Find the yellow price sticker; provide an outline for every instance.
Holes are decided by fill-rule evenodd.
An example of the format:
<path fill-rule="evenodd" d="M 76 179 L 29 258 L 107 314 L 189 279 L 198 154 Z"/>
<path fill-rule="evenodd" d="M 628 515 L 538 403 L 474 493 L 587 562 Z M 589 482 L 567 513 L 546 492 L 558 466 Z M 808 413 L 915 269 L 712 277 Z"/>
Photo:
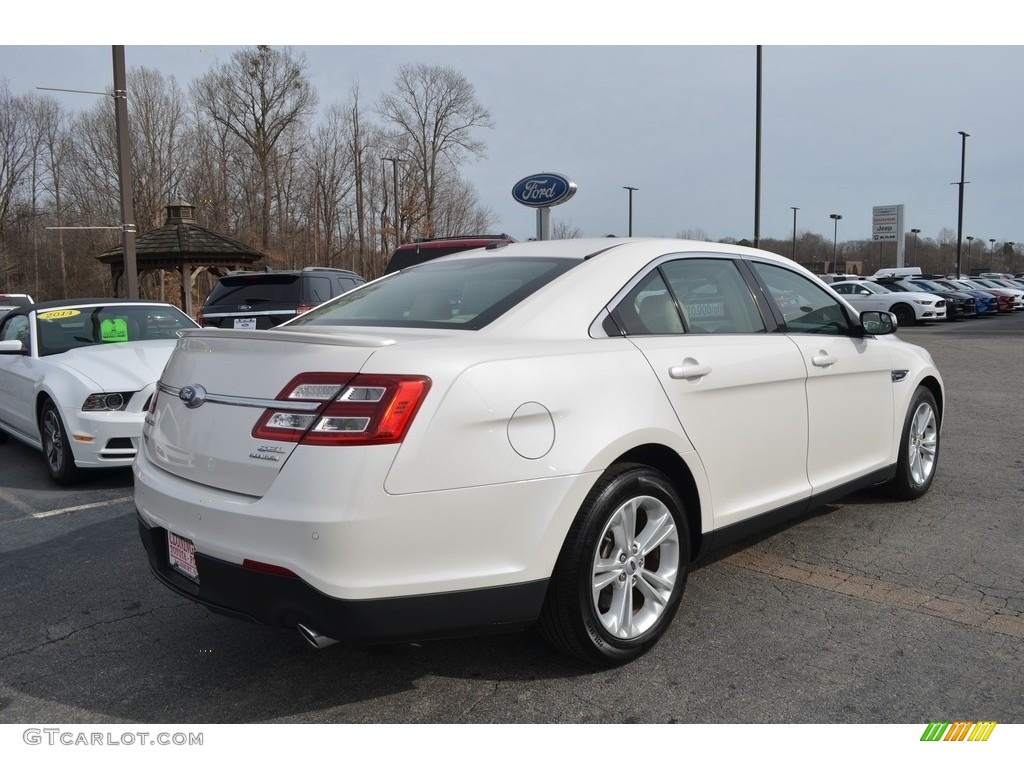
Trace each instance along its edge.
<path fill-rule="evenodd" d="M 37 315 L 37 318 L 47 320 L 73 317 L 80 314 L 80 310 L 74 309 L 67 309 L 63 310 L 53 310 L 41 313 Z"/>

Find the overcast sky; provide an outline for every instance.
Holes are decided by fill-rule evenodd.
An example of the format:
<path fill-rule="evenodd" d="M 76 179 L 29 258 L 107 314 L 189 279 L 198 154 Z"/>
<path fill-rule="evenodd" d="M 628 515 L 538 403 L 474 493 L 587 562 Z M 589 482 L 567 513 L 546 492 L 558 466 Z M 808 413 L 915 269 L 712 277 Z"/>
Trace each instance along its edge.
<path fill-rule="evenodd" d="M 577 25 L 554 3 L 521 3 L 482 15 L 479 4 L 454 2 L 448 17 L 436 1 L 431 19 L 421 16 L 424 5 L 387 4 L 388 12 L 363 11 L 363 19 L 303 11 L 302 3 L 274 4 L 270 22 L 259 23 L 257 12 L 239 26 L 206 14 L 202 26 L 188 19 L 194 6 L 175 6 L 193 42 L 154 32 L 170 18 L 161 10 L 147 28 L 137 6 L 128 6 L 134 22 L 112 33 L 93 18 L 79 31 L 69 15 L 56 36 L 27 24 L 0 33 L 0 75 L 15 93 L 34 92 L 37 86 L 102 90 L 112 83 L 111 36 L 164 45 L 126 45 L 127 67 L 147 66 L 176 77 L 184 87 L 235 50 L 221 41 L 254 45 L 268 35 L 306 57 L 322 108 L 346 101 L 355 82 L 368 107 L 392 84 L 399 64 L 449 65 L 469 79 L 496 126 L 477 135 L 487 144 L 487 157 L 462 169 L 496 219 L 496 228 L 523 240 L 534 234 L 536 213 L 512 200 L 511 189 L 520 178 L 538 172 L 560 172 L 579 185 L 574 199 L 552 210 L 553 220 L 569 222 L 585 235 L 627 234 L 629 186 L 633 186 L 633 234 L 672 237 L 683 231 L 705 233 L 710 239 L 754 237 L 756 43 L 762 41 L 761 238 L 791 238 L 795 205 L 798 229 L 833 237 L 832 213 L 839 213 L 838 239 L 870 239 L 872 206 L 905 204 L 907 229 L 921 228 L 921 237 L 937 238 L 944 227 L 955 232 L 963 130 L 967 132 L 964 234 L 987 240 L 1024 242 L 1024 101 L 1021 97 L 1024 47 L 1003 45 L 947 45 L 954 38 L 998 41 L 1010 19 L 956 18 L 960 6 L 928 5 L 941 21 L 912 38 L 897 30 L 914 28 L 914 15 L 895 15 L 886 4 L 862 3 L 850 19 L 813 12 L 820 26 L 789 34 L 785 4 L 773 4 L 773 25 L 752 33 L 736 3 L 736 18 L 645 13 L 645 3 L 587 5 L 598 15 Z M 355 45 L 351 42 L 434 40 L 489 45 Z M 71 110 L 90 106 L 94 96 L 48 92 Z M 893 42 L 906 39 L 915 45 L 855 45 L 836 42 Z M 572 45 L 499 45 L 508 42 L 550 43 L 564 38 Z M 875 23 L 888 34 L 868 34 Z"/>

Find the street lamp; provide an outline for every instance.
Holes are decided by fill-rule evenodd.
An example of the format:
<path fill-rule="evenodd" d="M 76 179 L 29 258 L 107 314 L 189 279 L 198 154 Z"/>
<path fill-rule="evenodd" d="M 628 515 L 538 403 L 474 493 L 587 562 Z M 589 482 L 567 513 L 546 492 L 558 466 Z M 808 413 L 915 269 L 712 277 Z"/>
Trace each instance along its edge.
<path fill-rule="evenodd" d="M 969 276 L 969 263 L 971 258 L 972 252 L 971 252 L 974 236 L 968 236 L 965 238 L 968 242 L 967 261 L 965 265 L 965 271 Z"/>
<path fill-rule="evenodd" d="M 1007 243 L 1010 247 L 1010 251 L 1008 263 L 1008 271 L 1012 273 L 1013 272 L 1014 260 L 1015 253 L 1013 249 L 1015 242 L 1011 241 Z"/>
<path fill-rule="evenodd" d="M 918 264 L 917 255 L 918 235 L 922 229 L 916 228 L 912 228 L 911 231 L 914 235 L 914 264 L 917 265 Z"/>
<path fill-rule="evenodd" d="M 628 236 L 632 238 L 633 230 L 632 224 L 633 220 L 633 192 L 638 190 L 638 188 L 631 186 L 625 186 L 622 188 L 628 190 Z"/>
<path fill-rule="evenodd" d="M 796 223 L 798 207 L 791 206 L 793 213 L 793 224 L 792 247 L 792 260 L 796 262 L 796 247 L 797 227 L 797 223 Z"/>
<path fill-rule="evenodd" d="M 962 138 L 961 171 L 959 185 L 958 218 L 956 270 L 958 278 L 961 274 L 961 253 L 963 237 L 962 233 L 963 225 L 963 212 L 964 190 L 965 161 L 966 145 L 966 139 L 970 135 L 963 131 L 958 131 Z"/>
<path fill-rule="evenodd" d="M 842 219 L 842 215 L 832 213 L 830 217 L 834 222 L 834 243 L 833 254 L 832 271 L 837 273 L 836 266 L 837 240 L 838 221 Z"/>

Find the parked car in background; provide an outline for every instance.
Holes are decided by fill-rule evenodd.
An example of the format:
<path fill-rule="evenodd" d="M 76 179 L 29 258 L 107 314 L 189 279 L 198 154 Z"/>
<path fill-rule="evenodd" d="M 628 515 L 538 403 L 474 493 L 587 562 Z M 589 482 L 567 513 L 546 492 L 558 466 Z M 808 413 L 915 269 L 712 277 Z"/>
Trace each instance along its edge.
<path fill-rule="evenodd" d="M 878 310 L 891 312 L 895 315 L 900 326 L 905 327 L 929 321 L 945 320 L 947 315 L 944 298 L 924 292 L 910 292 L 894 291 L 874 280 L 864 279 L 834 282 L 830 287 L 845 298 L 858 310 Z"/>
<path fill-rule="evenodd" d="M 536 624 L 550 644 L 588 663 L 609 667 L 636 658 L 656 644 L 676 613 L 691 565 L 703 552 L 872 484 L 903 500 L 925 495 L 936 473 L 944 399 L 942 379 L 926 350 L 900 341 L 888 311 L 858 312 L 811 273 L 784 257 L 736 245 L 676 240 L 603 238 L 528 242 L 457 254 L 383 277 L 271 330 L 246 332 L 209 328 L 185 332 L 161 378 L 134 467 L 139 530 L 153 573 L 167 587 L 218 612 L 298 631 L 311 645 L 387 642 L 515 630 Z"/>
<path fill-rule="evenodd" d="M 0 319 L 14 309 L 30 305 L 34 302 L 29 294 L 0 293 Z"/>
<path fill-rule="evenodd" d="M 935 283 L 931 283 L 921 278 L 921 269 L 917 267 L 880 269 L 873 277 L 878 284 L 894 292 L 928 293 L 941 297 L 946 303 L 946 320 L 953 321 L 978 315 L 977 300 L 969 294 L 949 289 Z"/>
<path fill-rule="evenodd" d="M 11 436 L 43 452 L 48 472 L 57 483 L 69 485 L 80 477 L 80 470 L 131 465 L 136 454 L 144 417 L 161 372 L 178 339 L 178 331 L 199 328 L 188 316 L 170 304 L 112 299 L 77 299 L 39 303 L 11 311 L 0 322 L 0 443 Z"/>
<path fill-rule="evenodd" d="M 934 277 L 934 281 L 946 287 L 957 290 L 963 290 L 974 295 L 980 292 L 996 299 L 997 313 L 1010 313 L 1014 311 L 1014 305 L 1013 296 L 1007 292 L 983 286 L 964 279 L 940 277 Z"/>
<path fill-rule="evenodd" d="M 499 244 L 506 244 L 516 242 L 511 236 L 503 233 L 495 235 L 471 235 L 423 239 L 401 245 L 393 252 L 383 274 L 387 274 L 447 255 L 478 248 L 495 247 Z"/>
<path fill-rule="evenodd" d="M 200 326 L 251 330 L 272 328 L 328 300 L 364 284 L 366 279 L 353 271 L 331 268 L 307 267 L 301 270 L 235 271 L 220 278 L 205 301 L 197 316 Z"/>
<path fill-rule="evenodd" d="M 997 314 L 996 297 L 986 294 L 972 294 L 967 291 L 950 289 L 932 280 L 922 277 L 916 277 L 899 281 L 912 289 L 935 293 L 945 298 L 947 302 L 947 310 L 952 305 L 957 306 L 962 317 L 977 317 Z"/>
<path fill-rule="evenodd" d="M 971 282 L 977 284 L 987 287 L 1009 291 L 1013 297 L 1014 302 L 1013 305 L 1014 310 L 1020 310 L 1024 309 L 1024 288 L 1012 282 L 999 278 L 993 278 L 978 277 L 971 278 Z"/>

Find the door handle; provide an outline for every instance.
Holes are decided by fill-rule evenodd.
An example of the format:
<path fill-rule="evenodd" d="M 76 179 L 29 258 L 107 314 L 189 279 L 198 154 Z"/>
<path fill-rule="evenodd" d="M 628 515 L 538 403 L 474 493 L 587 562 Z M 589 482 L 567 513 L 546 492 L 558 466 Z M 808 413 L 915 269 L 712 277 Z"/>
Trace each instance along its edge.
<path fill-rule="evenodd" d="M 695 360 L 679 366 L 674 366 L 669 369 L 669 376 L 674 379 L 693 380 L 698 380 L 709 374 L 712 370 L 710 366 L 698 364 Z"/>
<path fill-rule="evenodd" d="M 815 367 L 826 368 L 836 363 L 838 359 L 834 356 L 823 351 L 811 357 L 811 362 Z"/>

